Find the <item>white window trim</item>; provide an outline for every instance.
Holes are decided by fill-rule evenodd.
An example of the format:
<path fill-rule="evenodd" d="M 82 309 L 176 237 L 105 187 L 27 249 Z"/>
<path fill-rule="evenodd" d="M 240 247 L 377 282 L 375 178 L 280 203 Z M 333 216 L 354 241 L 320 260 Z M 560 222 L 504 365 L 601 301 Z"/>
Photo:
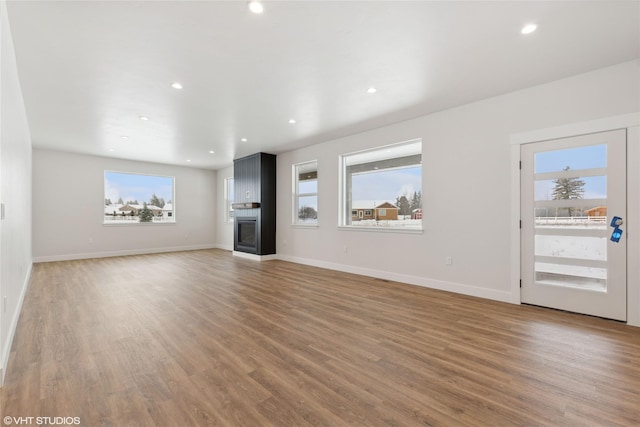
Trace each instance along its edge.
<path fill-rule="evenodd" d="M 292 221 L 291 225 L 295 228 L 317 228 L 319 225 L 319 218 L 317 218 L 315 223 L 304 223 L 298 222 L 298 214 L 299 198 L 304 197 L 314 196 L 318 199 L 318 191 L 314 193 L 298 193 L 298 168 L 301 166 L 313 164 L 315 163 L 316 167 L 316 173 L 318 173 L 318 161 L 316 160 L 307 161 L 296 163 L 292 165 Z M 316 213 L 319 214 L 319 209 L 316 209 Z M 317 176 L 315 180 L 319 182 Z"/>
<path fill-rule="evenodd" d="M 422 154 L 422 138 L 416 138 L 400 142 L 348 153 L 342 154 L 339 157 L 338 198 L 338 222 L 337 229 L 340 230 L 390 233 L 409 234 L 424 234 L 424 217 L 421 218 L 420 228 L 413 228 L 387 227 L 375 226 L 371 227 L 367 226 L 356 226 L 346 223 L 347 216 L 351 219 L 353 215 L 346 214 L 356 209 L 346 209 L 347 202 L 345 192 L 345 159 L 350 156 L 357 154 L 361 154 L 378 151 L 394 147 L 420 142 L 421 146 L 421 156 Z"/>
<path fill-rule="evenodd" d="M 172 210 L 171 221 L 143 223 L 137 221 L 112 223 L 105 221 L 104 216 L 103 217 L 102 225 L 108 227 L 125 227 L 140 226 L 144 227 L 155 226 L 171 226 L 177 224 L 175 204 L 176 182 L 176 176 L 157 174 L 133 172 L 129 172 L 105 169 L 103 172 L 103 191 L 107 173 L 114 173 L 132 175 L 149 176 L 153 177 L 172 178 L 172 193 L 171 198 Z M 104 193 L 102 199 L 104 205 Z"/>

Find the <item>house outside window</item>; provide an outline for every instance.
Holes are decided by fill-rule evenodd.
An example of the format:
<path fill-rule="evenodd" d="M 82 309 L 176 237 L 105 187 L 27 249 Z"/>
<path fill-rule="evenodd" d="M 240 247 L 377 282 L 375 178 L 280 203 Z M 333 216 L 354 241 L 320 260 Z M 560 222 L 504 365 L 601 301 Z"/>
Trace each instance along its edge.
<path fill-rule="evenodd" d="M 420 138 L 402 143 L 385 146 L 340 156 L 341 167 L 340 226 L 392 230 L 422 230 L 422 215 L 415 215 L 418 209 L 422 213 L 422 142 Z"/>
<path fill-rule="evenodd" d="M 294 164 L 292 169 L 293 177 L 292 181 L 293 183 L 293 225 L 317 226 L 318 222 L 318 173 L 317 160 L 302 163 Z"/>
<path fill-rule="evenodd" d="M 234 178 L 230 177 L 224 180 L 224 184 L 225 186 L 224 190 L 225 204 L 226 209 L 225 210 L 225 222 L 234 222 L 234 211 L 232 205 L 234 201 Z"/>
<path fill-rule="evenodd" d="M 152 223 L 175 223 L 174 184 L 174 177 L 112 171 L 104 171 L 104 212 L 103 221 L 104 225 Z"/>

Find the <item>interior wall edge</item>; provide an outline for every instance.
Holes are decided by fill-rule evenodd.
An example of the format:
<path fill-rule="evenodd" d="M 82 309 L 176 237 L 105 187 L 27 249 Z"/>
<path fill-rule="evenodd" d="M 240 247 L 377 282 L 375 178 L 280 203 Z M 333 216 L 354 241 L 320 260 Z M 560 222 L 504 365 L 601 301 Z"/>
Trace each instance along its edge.
<path fill-rule="evenodd" d="M 233 250 L 233 245 L 221 243 L 217 243 L 216 245 L 215 243 L 215 248 L 232 252 Z"/>
<path fill-rule="evenodd" d="M 0 387 L 3 387 L 5 375 L 10 355 L 15 333 L 17 328 L 18 322 L 22 309 L 23 304 L 30 282 L 33 264 L 33 262 L 28 264 L 27 270 L 17 306 L 9 326 L 8 336 L 5 342 L 5 346 L 2 350 L 2 358 L 0 368 Z"/>

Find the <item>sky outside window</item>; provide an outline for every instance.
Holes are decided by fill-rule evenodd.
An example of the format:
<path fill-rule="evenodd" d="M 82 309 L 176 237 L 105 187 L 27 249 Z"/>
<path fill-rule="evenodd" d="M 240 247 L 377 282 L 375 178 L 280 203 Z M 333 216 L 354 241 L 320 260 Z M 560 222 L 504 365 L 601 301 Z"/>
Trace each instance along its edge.
<path fill-rule="evenodd" d="M 125 204 L 129 201 L 138 201 L 139 204 L 148 203 L 154 193 L 160 199 L 164 199 L 165 203 L 173 202 L 173 177 L 146 175 L 115 172 L 105 172 L 105 199 L 110 199 L 113 203 L 117 203 L 120 198 Z"/>
<path fill-rule="evenodd" d="M 422 166 L 413 166 L 411 167 L 356 174 L 352 175 L 352 201 L 370 201 L 381 202 L 388 201 L 392 203 L 396 203 L 396 198 L 403 195 L 410 199 L 414 192 L 422 192 Z"/>
<path fill-rule="evenodd" d="M 607 167 L 606 145 L 601 145 L 587 146 L 562 150 L 558 150 L 536 153 L 535 158 L 535 173 L 539 173 L 558 172 L 564 170 L 567 166 L 574 171 L 584 169 L 603 168 Z M 594 177 L 582 177 L 581 180 L 585 182 L 583 199 L 601 199 L 606 198 L 606 176 L 596 176 Z M 553 180 L 541 180 L 535 182 L 535 200 L 551 200 L 554 186 Z"/>

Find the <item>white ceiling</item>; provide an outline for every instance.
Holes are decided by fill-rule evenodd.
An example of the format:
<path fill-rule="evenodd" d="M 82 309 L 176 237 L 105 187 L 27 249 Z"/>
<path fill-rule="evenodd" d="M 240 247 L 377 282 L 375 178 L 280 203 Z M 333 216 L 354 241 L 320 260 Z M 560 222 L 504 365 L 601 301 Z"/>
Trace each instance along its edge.
<path fill-rule="evenodd" d="M 275 153 L 313 144 L 640 57 L 640 3 L 636 1 L 515 1 L 507 2 L 407 1 L 266 1 L 263 15 L 251 14 L 244 1 L 57 1 L 29 2 L 9 1 L 7 8 L 15 46 L 19 73 L 34 147 L 130 159 L 215 169 L 230 165 L 233 159 L 261 151 Z M 528 22 L 536 22 L 539 30 L 525 37 L 519 30 Z M 182 91 L 170 87 L 175 80 L 183 84 Z M 378 88 L 375 94 L 366 93 L 370 85 Z M 139 119 L 142 114 L 151 118 L 146 122 Z"/>

